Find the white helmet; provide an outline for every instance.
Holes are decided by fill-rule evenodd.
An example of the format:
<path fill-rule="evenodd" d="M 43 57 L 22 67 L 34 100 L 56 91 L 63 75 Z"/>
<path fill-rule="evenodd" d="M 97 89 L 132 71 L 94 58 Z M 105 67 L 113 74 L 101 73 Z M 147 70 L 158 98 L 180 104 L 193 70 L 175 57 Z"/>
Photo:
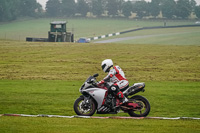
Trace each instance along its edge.
<path fill-rule="evenodd" d="M 103 61 L 102 62 L 101 67 L 102 65 L 102 70 L 105 72 L 109 72 L 109 70 L 113 65 L 113 63 L 111 59 L 107 59 Z"/>

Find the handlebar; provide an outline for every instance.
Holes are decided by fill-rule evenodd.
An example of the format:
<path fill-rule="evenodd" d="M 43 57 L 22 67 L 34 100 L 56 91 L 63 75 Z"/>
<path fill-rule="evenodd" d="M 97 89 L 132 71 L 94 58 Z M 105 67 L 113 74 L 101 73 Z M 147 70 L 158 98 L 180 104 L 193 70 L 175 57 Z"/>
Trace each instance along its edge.
<path fill-rule="evenodd" d="M 97 73 L 92 76 L 95 78 L 99 76 L 100 75 Z"/>

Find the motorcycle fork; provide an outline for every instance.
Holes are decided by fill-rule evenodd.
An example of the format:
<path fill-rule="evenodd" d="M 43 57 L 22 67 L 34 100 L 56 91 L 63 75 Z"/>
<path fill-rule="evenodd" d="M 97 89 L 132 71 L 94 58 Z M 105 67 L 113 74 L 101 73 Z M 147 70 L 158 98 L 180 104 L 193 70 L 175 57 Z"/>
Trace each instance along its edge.
<path fill-rule="evenodd" d="M 91 105 L 90 104 L 90 96 L 84 96 L 84 99 L 83 104 L 87 106 Z"/>
<path fill-rule="evenodd" d="M 117 101 L 116 97 L 114 97 L 111 95 L 109 100 L 111 100 L 111 109 L 114 109 L 116 106 L 118 101 Z"/>
<path fill-rule="evenodd" d="M 116 101 L 117 102 L 116 98 L 112 98 L 112 107 L 113 109 L 116 105 Z"/>

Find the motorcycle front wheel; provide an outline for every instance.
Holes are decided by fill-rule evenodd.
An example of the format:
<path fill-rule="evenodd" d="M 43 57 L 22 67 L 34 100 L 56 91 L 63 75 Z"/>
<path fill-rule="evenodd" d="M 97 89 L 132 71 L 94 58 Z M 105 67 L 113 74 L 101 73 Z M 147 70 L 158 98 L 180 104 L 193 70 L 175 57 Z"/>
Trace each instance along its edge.
<path fill-rule="evenodd" d="M 80 97 L 75 101 L 74 106 L 74 110 L 77 115 L 86 116 L 91 116 L 95 113 L 96 109 L 96 105 L 92 99 L 90 99 L 89 103 L 85 103 L 84 101 L 84 97 Z"/>
<path fill-rule="evenodd" d="M 133 110 L 129 110 L 128 113 L 130 116 L 135 117 L 145 117 L 149 114 L 150 110 L 150 104 L 148 100 L 144 97 L 139 95 L 137 95 L 132 97 L 129 99 L 129 103 L 130 102 L 136 103 L 140 106 L 138 107 L 137 108 Z"/>

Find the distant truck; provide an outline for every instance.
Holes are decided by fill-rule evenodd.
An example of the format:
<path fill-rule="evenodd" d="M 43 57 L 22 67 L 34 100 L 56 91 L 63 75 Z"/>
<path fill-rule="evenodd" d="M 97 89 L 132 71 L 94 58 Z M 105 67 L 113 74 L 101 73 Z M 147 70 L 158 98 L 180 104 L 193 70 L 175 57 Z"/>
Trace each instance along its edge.
<path fill-rule="evenodd" d="M 67 32 L 66 23 L 68 22 L 64 21 L 54 21 L 50 23 L 50 31 L 48 33 L 48 38 L 36 38 L 28 37 L 27 36 L 26 41 L 35 42 L 74 42 L 74 34 L 71 32 Z"/>

